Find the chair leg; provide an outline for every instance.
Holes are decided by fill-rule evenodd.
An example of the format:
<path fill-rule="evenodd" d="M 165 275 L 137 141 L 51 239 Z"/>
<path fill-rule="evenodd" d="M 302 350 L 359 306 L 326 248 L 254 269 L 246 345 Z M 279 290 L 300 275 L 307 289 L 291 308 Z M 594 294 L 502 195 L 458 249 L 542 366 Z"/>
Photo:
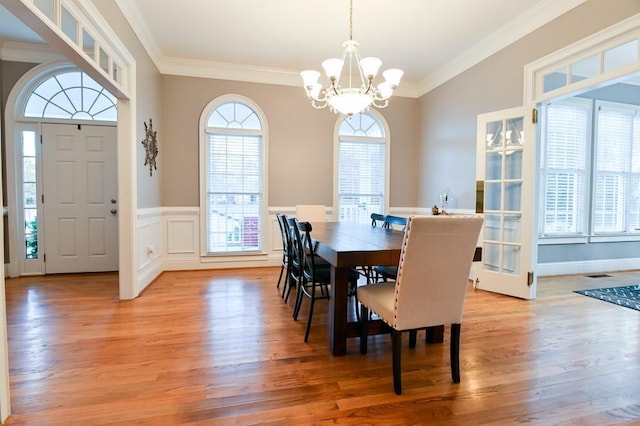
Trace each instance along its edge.
<path fill-rule="evenodd" d="M 360 307 L 360 354 L 367 354 L 368 332 L 368 328 L 369 310 L 365 305 L 361 304 Z"/>
<path fill-rule="evenodd" d="M 281 282 L 285 268 L 284 263 L 283 263 L 281 267 L 281 269 L 277 283 L 277 289 L 281 288 L 280 287 Z"/>
<path fill-rule="evenodd" d="M 409 347 L 411 348 L 415 348 L 416 344 L 417 336 L 417 330 L 410 330 L 409 333 Z"/>
<path fill-rule="evenodd" d="M 397 395 L 401 395 L 402 391 L 401 376 L 401 357 L 402 337 L 402 332 L 394 329 L 391 331 L 392 347 L 392 354 L 393 374 L 393 378 L 394 390 Z"/>
<path fill-rule="evenodd" d="M 292 288 L 296 288 L 299 282 L 299 279 L 294 278 L 294 271 L 289 274 L 287 285 L 288 283 L 286 290 L 286 294 L 284 298 L 285 303 L 288 303 L 288 301 Z M 283 295 L 284 293 L 284 288 L 283 290 Z"/>
<path fill-rule="evenodd" d="M 297 285 L 296 298 L 294 306 L 293 315 L 293 320 L 297 320 L 300 309 L 302 303 L 303 291 L 302 287 L 304 284 L 304 282 L 298 280 Z"/>
<path fill-rule="evenodd" d="M 450 356 L 452 379 L 454 383 L 460 383 L 460 363 L 459 356 L 460 336 L 460 332 L 461 324 L 452 324 L 451 327 Z"/>
<path fill-rule="evenodd" d="M 292 273 L 290 265 L 287 265 L 286 269 L 286 273 L 283 287 L 281 297 L 287 302 L 290 291 L 291 281 L 291 277 Z"/>
<path fill-rule="evenodd" d="M 316 291 L 315 284 L 312 284 L 312 296 L 310 300 L 310 305 L 309 309 L 308 318 L 305 334 L 304 341 L 305 343 L 308 342 L 308 339 L 310 331 L 315 302 L 315 293 Z"/>

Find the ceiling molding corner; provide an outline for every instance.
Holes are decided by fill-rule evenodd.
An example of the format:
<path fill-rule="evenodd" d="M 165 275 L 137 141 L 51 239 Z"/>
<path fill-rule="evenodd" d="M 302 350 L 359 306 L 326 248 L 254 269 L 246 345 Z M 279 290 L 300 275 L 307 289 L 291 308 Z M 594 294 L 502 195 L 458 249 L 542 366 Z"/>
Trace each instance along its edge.
<path fill-rule="evenodd" d="M 114 0 L 121 11 L 153 62 L 159 69 L 162 55 L 162 52 L 154 38 L 138 8 L 133 4 L 135 3 L 128 0 Z"/>
<path fill-rule="evenodd" d="M 511 44 L 583 3 L 588 0 L 545 0 L 501 27 L 496 31 L 450 61 L 429 74 L 420 84 L 420 97 L 458 75 Z"/>
<path fill-rule="evenodd" d="M 161 74 L 197 77 L 268 84 L 292 86 L 301 86 L 299 73 L 296 71 L 283 69 L 234 64 L 229 63 L 170 57 L 160 57 L 158 64 L 158 68 Z"/>

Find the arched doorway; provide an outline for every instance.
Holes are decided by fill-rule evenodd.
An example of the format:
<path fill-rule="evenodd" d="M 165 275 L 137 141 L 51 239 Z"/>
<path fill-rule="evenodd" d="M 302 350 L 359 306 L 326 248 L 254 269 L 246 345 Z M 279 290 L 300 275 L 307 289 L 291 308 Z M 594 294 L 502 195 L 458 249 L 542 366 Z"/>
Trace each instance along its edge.
<path fill-rule="evenodd" d="M 85 73 L 68 63 L 41 64 L 23 76 L 13 89 L 9 101 L 8 112 L 14 114 L 6 120 L 13 128 L 12 135 L 7 138 L 7 180 L 9 227 L 9 276 L 51 273 L 112 271 L 118 269 L 117 216 L 117 164 L 116 145 L 117 99 Z"/>

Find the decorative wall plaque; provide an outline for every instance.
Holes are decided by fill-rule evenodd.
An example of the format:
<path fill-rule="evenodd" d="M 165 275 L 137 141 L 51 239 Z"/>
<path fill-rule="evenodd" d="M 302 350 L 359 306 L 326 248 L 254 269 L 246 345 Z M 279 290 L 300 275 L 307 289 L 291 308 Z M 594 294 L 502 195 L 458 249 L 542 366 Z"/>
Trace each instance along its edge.
<path fill-rule="evenodd" d="M 144 165 L 149 167 L 151 177 L 154 169 L 158 170 L 157 169 L 156 162 L 156 158 L 158 153 L 157 142 L 157 132 L 153 130 L 152 125 L 152 119 L 150 118 L 148 127 L 145 121 L 144 123 L 145 131 L 145 139 L 141 142 L 144 147 L 146 152 Z"/>

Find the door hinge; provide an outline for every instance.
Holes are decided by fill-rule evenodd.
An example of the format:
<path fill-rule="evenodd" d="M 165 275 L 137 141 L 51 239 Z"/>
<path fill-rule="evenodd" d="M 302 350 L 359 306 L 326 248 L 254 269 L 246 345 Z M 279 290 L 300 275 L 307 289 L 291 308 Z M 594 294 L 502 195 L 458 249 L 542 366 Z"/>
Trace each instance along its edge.
<path fill-rule="evenodd" d="M 530 288 L 533 284 L 534 280 L 534 272 L 530 271 L 527 275 L 527 284 Z"/>
<path fill-rule="evenodd" d="M 531 119 L 533 124 L 536 124 L 538 121 L 538 110 L 535 108 L 532 109 L 532 114 Z"/>
<path fill-rule="evenodd" d="M 41 146 L 43 142 L 43 137 L 44 136 L 40 135 L 40 142 Z"/>
<path fill-rule="evenodd" d="M 41 194 L 41 203 L 44 204 L 44 194 Z"/>
<path fill-rule="evenodd" d="M 47 263 L 46 262 L 46 254 L 43 254 L 43 262 Z"/>

